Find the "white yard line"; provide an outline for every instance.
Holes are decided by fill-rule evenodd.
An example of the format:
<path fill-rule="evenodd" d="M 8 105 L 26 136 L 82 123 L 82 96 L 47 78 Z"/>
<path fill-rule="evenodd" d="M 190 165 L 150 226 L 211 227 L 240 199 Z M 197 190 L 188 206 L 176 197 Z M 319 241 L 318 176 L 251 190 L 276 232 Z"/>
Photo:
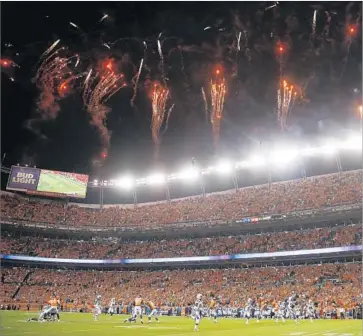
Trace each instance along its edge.
<path fill-rule="evenodd" d="M 65 331 L 62 332 L 75 332 L 80 331 L 80 332 L 84 331 L 97 330 L 101 330 L 98 328 L 93 328 L 91 329 L 81 329 L 79 330 Z"/>
<path fill-rule="evenodd" d="M 336 334 L 336 331 L 343 330 L 345 331 L 347 329 L 355 328 L 355 326 L 345 326 L 347 327 L 343 327 L 335 329 L 325 331 L 321 331 L 316 333 L 304 332 L 295 332 L 284 334 L 286 336 L 313 336 L 315 335 L 332 336 Z M 328 335 L 330 333 L 333 335 Z M 338 336 L 340 335 L 335 335 Z"/>
<path fill-rule="evenodd" d="M 347 326 L 345 327 L 339 328 L 331 330 L 315 333 L 310 333 L 306 336 L 321 335 L 323 335 L 329 333 L 333 333 L 337 331 L 342 330 L 348 329 L 355 328 L 355 326 Z"/>
<path fill-rule="evenodd" d="M 15 333 L 9 332 L 11 333 L 6 332 L 6 335 L 12 335 L 10 336 L 16 335 L 31 334 L 35 334 L 38 332 L 32 331 L 26 331 L 18 332 L 16 331 Z"/>
<path fill-rule="evenodd" d="M 151 329 L 156 330 L 154 329 L 161 330 L 177 330 L 181 328 L 175 327 L 169 326 L 171 327 L 165 326 L 156 326 L 144 325 L 146 326 L 140 325 L 117 325 L 119 326 L 114 326 L 114 328 L 124 328 L 131 329 L 136 328 Z"/>

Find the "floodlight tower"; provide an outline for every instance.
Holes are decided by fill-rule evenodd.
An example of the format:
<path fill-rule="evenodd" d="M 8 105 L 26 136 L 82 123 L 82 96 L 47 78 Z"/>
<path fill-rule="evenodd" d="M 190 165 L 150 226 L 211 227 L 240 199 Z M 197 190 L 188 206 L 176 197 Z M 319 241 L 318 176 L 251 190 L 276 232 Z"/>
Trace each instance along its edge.
<path fill-rule="evenodd" d="M 135 186 L 133 190 L 133 197 L 134 207 L 136 207 L 138 203 L 137 197 L 136 186 Z"/>
<path fill-rule="evenodd" d="M 168 202 L 169 203 L 171 202 L 170 193 L 169 183 L 167 179 L 165 182 L 165 187 L 166 199 Z"/>
<path fill-rule="evenodd" d="M 301 156 L 299 156 L 298 159 L 299 164 L 302 176 L 303 176 L 303 179 L 306 179 L 307 178 L 306 174 L 306 170 L 305 167 L 304 162 Z"/>
<path fill-rule="evenodd" d="M 104 186 L 106 181 L 105 181 L 102 179 L 100 183 L 100 207 L 101 211 L 103 209 L 104 197 Z"/>
<path fill-rule="evenodd" d="M 199 178 L 198 178 L 202 194 L 203 197 L 207 196 L 206 195 L 205 187 L 204 182 L 203 175 L 201 171 L 197 172 L 199 173 Z"/>
<path fill-rule="evenodd" d="M 233 171 L 232 178 L 236 193 L 237 192 L 238 192 L 239 187 L 238 180 L 236 172 L 236 170 L 234 167 Z"/>

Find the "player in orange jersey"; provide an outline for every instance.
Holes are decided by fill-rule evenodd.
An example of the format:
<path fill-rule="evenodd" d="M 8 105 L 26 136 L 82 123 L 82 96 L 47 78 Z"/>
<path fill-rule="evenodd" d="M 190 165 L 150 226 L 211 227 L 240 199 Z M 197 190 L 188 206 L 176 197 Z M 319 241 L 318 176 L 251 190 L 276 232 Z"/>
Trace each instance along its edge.
<path fill-rule="evenodd" d="M 143 319 L 142 311 L 142 307 L 141 307 L 144 302 L 140 295 L 139 297 L 136 297 L 133 303 L 134 306 L 132 316 L 124 321 L 125 322 L 130 322 L 135 321 L 136 323 L 137 316 L 140 316 L 140 321 L 142 325 L 143 323 L 142 317 Z"/>
<path fill-rule="evenodd" d="M 214 321 L 214 323 L 217 323 L 217 312 L 216 310 L 217 306 L 217 302 L 213 294 L 211 294 L 209 305 L 209 313 L 210 317 L 213 317 Z"/>

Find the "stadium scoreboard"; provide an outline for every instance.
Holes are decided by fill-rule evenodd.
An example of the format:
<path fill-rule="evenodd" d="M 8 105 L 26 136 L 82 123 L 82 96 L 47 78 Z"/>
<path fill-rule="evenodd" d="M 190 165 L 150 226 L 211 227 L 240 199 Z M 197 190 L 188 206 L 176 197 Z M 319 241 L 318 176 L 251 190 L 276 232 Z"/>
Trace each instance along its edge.
<path fill-rule="evenodd" d="M 21 191 L 29 194 L 33 194 L 54 197 L 62 197 L 85 198 L 86 196 L 88 180 L 88 175 L 56 171 L 42 169 L 30 167 L 12 166 L 9 177 L 6 189 L 8 190 Z"/>

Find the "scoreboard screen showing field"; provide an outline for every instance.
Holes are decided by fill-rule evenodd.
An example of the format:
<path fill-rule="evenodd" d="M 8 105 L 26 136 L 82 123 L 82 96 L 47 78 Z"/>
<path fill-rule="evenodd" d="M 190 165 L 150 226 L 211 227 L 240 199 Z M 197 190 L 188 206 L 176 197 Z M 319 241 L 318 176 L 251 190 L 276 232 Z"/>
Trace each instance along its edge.
<path fill-rule="evenodd" d="M 42 169 L 40 175 L 37 190 L 39 192 L 53 193 L 62 194 L 66 195 L 70 197 L 81 198 L 85 198 L 86 194 L 88 179 L 88 175 L 79 174 L 62 172 L 47 170 Z"/>
<path fill-rule="evenodd" d="M 43 195 L 57 197 L 62 197 L 85 198 L 87 189 L 88 175 L 55 171 L 41 169 L 28 167 L 12 166 L 7 186 L 8 190 L 24 191 L 30 194 Z"/>

